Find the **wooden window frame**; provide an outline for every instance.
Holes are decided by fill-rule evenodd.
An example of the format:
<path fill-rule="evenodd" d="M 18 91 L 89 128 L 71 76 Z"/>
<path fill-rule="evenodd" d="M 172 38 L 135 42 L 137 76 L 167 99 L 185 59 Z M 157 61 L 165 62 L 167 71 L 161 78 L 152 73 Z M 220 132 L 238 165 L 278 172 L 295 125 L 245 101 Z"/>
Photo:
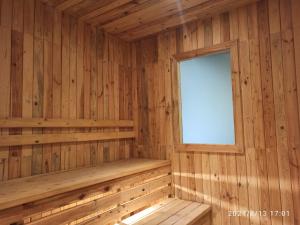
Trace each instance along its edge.
<path fill-rule="evenodd" d="M 175 101 L 174 111 L 175 111 L 173 120 L 174 130 L 174 147 L 175 151 L 184 152 L 199 152 L 222 153 L 234 153 L 236 154 L 244 152 L 244 137 L 243 128 L 242 111 L 241 94 L 240 75 L 239 64 L 238 45 L 238 41 L 237 40 L 233 41 L 230 41 L 204 48 L 194 50 L 177 54 L 173 56 L 172 63 L 172 81 L 173 97 Z M 202 56 L 208 55 L 216 53 L 229 52 L 230 52 L 231 64 L 231 71 L 233 100 L 234 120 L 235 140 L 235 144 L 231 145 L 225 144 L 184 144 L 182 138 L 182 117 L 181 115 L 182 111 L 181 96 L 180 73 L 179 66 L 180 62 L 197 57 Z"/>

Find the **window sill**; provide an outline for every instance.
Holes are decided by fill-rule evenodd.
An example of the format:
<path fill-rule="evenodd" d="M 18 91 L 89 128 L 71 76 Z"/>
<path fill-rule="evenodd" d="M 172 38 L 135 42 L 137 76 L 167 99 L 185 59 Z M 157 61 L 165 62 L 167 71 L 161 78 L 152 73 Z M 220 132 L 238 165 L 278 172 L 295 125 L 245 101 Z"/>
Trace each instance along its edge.
<path fill-rule="evenodd" d="M 216 153 L 222 153 L 237 154 L 241 154 L 244 152 L 242 147 L 235 145 L 222 145 L 204 144 L 179 144 L 174 147 L 175 152 L 197 152 Z"/>

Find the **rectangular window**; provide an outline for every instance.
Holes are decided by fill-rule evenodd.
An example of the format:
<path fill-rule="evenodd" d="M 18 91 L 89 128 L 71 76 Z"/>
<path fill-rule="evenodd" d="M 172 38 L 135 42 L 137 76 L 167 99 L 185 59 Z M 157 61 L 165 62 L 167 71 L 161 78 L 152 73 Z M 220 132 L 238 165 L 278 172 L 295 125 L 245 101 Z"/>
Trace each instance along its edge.
<path fill-rule="evenodd" d="M 195 151 L 220 152 L 239 153 L 243 151 L 243 128 L 241 114 L 240 90 L 237 42 L 229 42 L 223 44 L 214 46 L 210 48 L 204 48 L 182 53 L 175 56 L 176 61 L 178 70 L 173 75 L 178 82 L 178 91 L 177 96 L 179 107 L 178 120 L 174 127 L 180 127 L 180 134 L 175 136 L 180 138 L 177 142 L 175 149 L 179 151 Z"/>
<path fill-rule="evenodd" d="M 208 55 L 194 58 L 180 62 L 180 78 L 182 121 L 182 126 L 183 144 L 235 144 L 234 125 L 233 102 L 231 76 L 230 53 L 228 50 L 227 52 Z"/>

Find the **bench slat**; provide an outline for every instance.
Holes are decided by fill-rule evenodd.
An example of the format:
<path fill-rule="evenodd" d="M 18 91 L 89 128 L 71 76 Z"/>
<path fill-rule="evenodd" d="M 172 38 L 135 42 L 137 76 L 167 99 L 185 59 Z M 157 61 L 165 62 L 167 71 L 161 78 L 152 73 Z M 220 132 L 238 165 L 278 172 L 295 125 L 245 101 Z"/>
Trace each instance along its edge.
<path fill-rule="evenodd" d="M 175 201 L 175 199 L 173 198 L 167 198 L 167 199 L 163 201 L 158 203 L 158 204 L 151 206 L 151 207 L 144 210 L 125 219 L 118 224 L 123 225 L 128 225 L 135 224 L 140 221 L 146 219 L 148 219 L 151 215 L 156 213 L 159 210 L 161 210 L 167 206 L 170 202 Z"/>
<path fill-rule="evenodd" d="M 211 208 L 209 205 L 203 204 L 196 202 L 188 201 L 177 199 L 172 198 L 172 200 L 168 200 L 151 207 L 156 210 L 145 209 L 144 211 L 137 213 L 137 214 L 122 221 L 121 225 L 182 225 L 206 225 L 210 224 L 211 219 L 210 216 Z M 147 210 L 149 211 L 147 216 Z"/>
<path fill-rule="evenodd" d="M 96 128 L 96 127 L 100 128 L 101 127 L 105 128 L 112 127 L 133 127 L 133 124 L 134 125 L 132 120 L 99 120 L 77 119 L 54 119 L 32 118 L 14 118 L 12 119 L 0 120 L 0 128 L 77 128 L 92 127 Z"/>
<path fill-rule="evenodd" d="M 175 203 L 172 204 L 168 204 L 172 206 L 169 210 L 162 211 L 160 210 L 156 213 L 156 217 L 148 222 L 147 223 L 143 223 L 141 224 L 155 225 L 159 224 L 163 222 L 173 215 L 186 207 L 191 203 L 186 201 L 181 201 L 180 203 L 175 205 Z"/>
<path fill-rule="evenodd" d="M 100 141 L 118 139 L 135 138 L 135 132 L 131 131 L 125 131 L 123 132 L 112 132 L 90 133 L 72 133 L 50 134 L 36 134 L 28 135 L 30 134 L 17 135 L 13 135 L 1 136 L 0 143 L 0 147 L 10 146 L 31 145 L 47 144 L 58 143 L 79 142 L 94 141 Z"/>
<path fill-rule="evenodd" d="M 0 210 L 6 209 L 12 207 L 39 200 L 56 195 L 93 185 L 141 172 L 161 167 L 170 165 L 170 161 L 164 160 L 134 159 L 124 160 L 107 163 L 97 167 L 78 169 L 61 173 L 57 173 L 51 174 L 34 176 L 26 178 L 23 178 L 2 182 L 0 186 Z"/>
<path fill-rule="evenodd" d="M 203 204 L 196 208 L 188 214 L 186 215 L 182 218 L 177 221 L 174 225 L 178 225 L 193 224 L 195 223 L 206 215 L 210 211 L 210 207 L 207 205 L 205 205 Z"/>
<path fill-rule="evenodd" d="M 144 218 L 144 219 L 139 221 L 135 223 L 132 224 L 136 225 L 140 225 L 149 224 L 159 216 L 167 212 L 171 209 L 178 206 L 184 202 L 183 200 L 178 200 L 180 201 L 174 201 L 157 210 L 153 214 L 149 216 Z"/>
<path fill-rule="evenodd" d="M 189 213 L 201 205 L 200 203 L 195 202 L 191 202 L 188 206 L 176 213 L 160 224 L 161 225 L 166 225 L 173 224 L 175 223 L 183 217 L 187 216 Z"/>
<path fill-rule="evenodd" d="M 151 193 L 135 199 L 131 201 L 124 204 L 122 204 L 118 207 L 108 211 L 102 214 L 98 217 L 89 221 L 78 224 L 81 225 L 104 225 L 116 223 L 120 219 L 125 216 L 129 214 L 129 213 L 139 209 L 144 206 L 146 201 L 150 206 L 152 202 L 156 202 L 162 199 L 163 199 L 167 198 L 165 197 L 171 194 L 171 187 L 169 186 L 155 191 Z"/>
<path fill-rule="evenodd" d="M 41 225 L 64 224 L 68 224 L 83 217 L 86 215 L 90 215 L 97 212 L 104 212 L 119 204 L 123 204 L 131 200 L 142 196 L 148 194 L 152 193 L 153 190 L 157 190 L 159 189 L 166 188 L 166 184 L 171 184 L 171 175 L 161 177 L 151 181 L 142 184 L 130 189 L 126 190 L 122 192 L 118 192 L 81 205 L 77 207 L 71 208 L 44 218 L 30 224 L 35 225 Z"/>

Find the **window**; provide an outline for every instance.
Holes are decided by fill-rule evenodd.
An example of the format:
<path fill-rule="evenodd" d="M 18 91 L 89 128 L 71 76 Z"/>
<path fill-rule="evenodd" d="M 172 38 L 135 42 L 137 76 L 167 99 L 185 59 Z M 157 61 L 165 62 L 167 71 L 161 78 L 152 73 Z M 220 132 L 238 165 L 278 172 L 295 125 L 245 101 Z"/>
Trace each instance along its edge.
<path fill-rule="evenodd" d="M 243 141 L 240 96 L 238 65 L 237 42 L 230 42 L 222 45 L 213 46 L 212 48 L 205 48 L 183 53 L 175 56 L 178 66 L 177 75 L 178 87 L 179 116 L 178 121 L 180 129 L 180 139 L 176 149 L 180 151 L 198 151 L 238 153 L 242 151 Z"/>
<path fill-rule="evenodd" d="M 202 56 L 180 62 L 180 79 L 181 99 L 182 121 L 182 126 L 183 144 L 235 144 L 234 129 L 233 102 L 231 77 L 230 56 L 229 51 L 205 56 Z"/>

